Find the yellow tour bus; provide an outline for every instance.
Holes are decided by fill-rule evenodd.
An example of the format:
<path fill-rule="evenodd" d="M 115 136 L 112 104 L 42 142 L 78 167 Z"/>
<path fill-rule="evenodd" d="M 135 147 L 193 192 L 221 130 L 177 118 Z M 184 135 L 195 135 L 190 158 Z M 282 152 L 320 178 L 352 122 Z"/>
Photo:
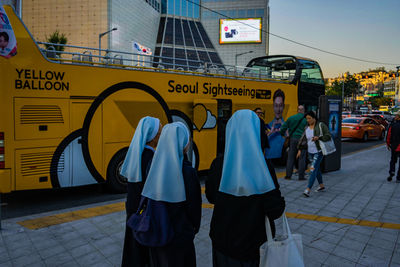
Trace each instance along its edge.
<path fill-rule="evenodd" d="M 0 50 L 0 113 L 3 117 L 0 121 L 0 193 L 23 190 L 69 187 L 106 182 L 116 193 L 125 191 L 126 179 L 118 174 L 138 122 L 144 116 L 159 117 L 163 124 L 174 121 L 183 121 L 192 133 L 193 145 L 188 156 L 199 171 L 207 171 L 213 159 L 224 150 L 225 126 L 229 118 L 236 110 L 262 108 L 265 112 L 264 119 L 269 130 L 269 140 L 271 147 L 267 153 L 268 158 L 282 158 L 283 140 L 278 131 L 285 119 L 296 113 L 298 104 L 304 104 L 307 110 L 316 110 L 319 96 L 325 93 L 324 79 L 318 63 L 312 60 L 288 55 L 267 56 L 252 59 L 246 67 L 212 65 L 208 62 L 192 62 L 183 67 L 177 59 L 151 56 L 147 57 L 127 52 L 104 50 L 68 45 L 64 45 L 64 51 L 60 52 L 54 49 L 56 45 L 41 43 L 34 40 L 23 23 L 9 5 L 0 9 L 3 24 L 0 29 L 9 35 L 8 45 Z"/>

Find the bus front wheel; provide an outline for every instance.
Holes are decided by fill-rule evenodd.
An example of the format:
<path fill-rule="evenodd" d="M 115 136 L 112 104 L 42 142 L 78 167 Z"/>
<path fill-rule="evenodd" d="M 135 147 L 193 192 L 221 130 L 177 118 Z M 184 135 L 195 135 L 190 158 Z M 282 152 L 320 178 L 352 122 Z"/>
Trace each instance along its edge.
<path fill-rule="evenodd" d="M 128 148 L 124 148 L 120 150 L 112 157 L 112 158 L 109 163 L 107 170 L 107 185 L 109 189 L 113 192 L 118 193 L 126 193 L 127 191 L 127 179 L 119 174 L 126 155 Z"/>

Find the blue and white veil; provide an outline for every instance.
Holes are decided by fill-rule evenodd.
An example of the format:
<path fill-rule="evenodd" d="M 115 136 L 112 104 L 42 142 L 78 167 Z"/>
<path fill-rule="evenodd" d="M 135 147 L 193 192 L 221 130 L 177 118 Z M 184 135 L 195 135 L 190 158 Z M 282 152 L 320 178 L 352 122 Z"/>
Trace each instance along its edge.
<path fill-rule="evenodd" d="M 160 120 L 157 118 L 146 116 L 140 120 L 137 126 L 129 148 L 123 164 L 121 168 L 120 174 L 128 179 L 128 182 L 133 182 L 133 183 L 142 181 L 142 176 L 141 163 L 142 153 L 144 149 L 146 144 L 155 138 L 158 132 L 160 124 Z"/>
<path fill-rule="evenodd" d="M 159 201 L 163 201 L 175 203 L 185 201 L 186 197 L 182 170 L 184 155 L 184 148 L 189 144 L 190 138 L 190 133 L 187 127 L 181 122 L 175 122 L 164 126 L 160 137 L 157 149 L 153 158 L 151 166 L 142 192 L 142 195 L 151 199 Z"/>
<path fill-rule="evenodd" d="M 226 138 L 222 176 L 220 184 L 219 191 L 236 196 L 247 196 L 266 193 L 276 188 L 265 161 L 261 147 L 260 126 L 260 120 L 256 114 L 250 110 L 239 110 L 233 114 L 227 124 L 226 131 Z"/>

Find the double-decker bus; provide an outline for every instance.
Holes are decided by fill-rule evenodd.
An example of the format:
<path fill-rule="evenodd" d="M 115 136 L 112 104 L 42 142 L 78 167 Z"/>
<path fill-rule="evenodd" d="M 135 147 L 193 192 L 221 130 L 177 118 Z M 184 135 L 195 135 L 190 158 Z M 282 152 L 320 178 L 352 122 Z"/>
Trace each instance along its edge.
<path fill-rule="evenodd" d="M 9 47 L 10 53 L 0 57 L 0 115 L 0 193 L 22 190 L 68 187 L 105 182 L 115 191 L 124 191 L 126 180 L 118 174 L 138 121 L 145 116 L 159 117 L 163 124 L 174 121 L 183 121 L 192 132 L 193 144 L 189 157 L 200 171 L 207 170 L 217 154 L 223 152 L 225 125 L 232 114 L 238 109 L 252 109 L 259 107 L 265 110 L 265 121 L 269 124 L 278 118 L 282 122 L 288 117 L 296 113 L 298 104 L 304 104 L 307 109 L 316 109 L 319 96 L 325 93 L 323 76 L 318 63 L 309 59 L 286 55 L 261 57 L 251 60 L 247 67 L 228 66 L 222 65 L 214 66 L 207 62 L 188 62 L 184 66 L 181 59 L 146 56 L 125 52 L 66 45 L 63 52 L 56 51 L 53 44 L 46 44 L 35 41 L 9 5 L 0 10 L 10 26 L 8 30 L 15 36 L 16 50 Z"/>

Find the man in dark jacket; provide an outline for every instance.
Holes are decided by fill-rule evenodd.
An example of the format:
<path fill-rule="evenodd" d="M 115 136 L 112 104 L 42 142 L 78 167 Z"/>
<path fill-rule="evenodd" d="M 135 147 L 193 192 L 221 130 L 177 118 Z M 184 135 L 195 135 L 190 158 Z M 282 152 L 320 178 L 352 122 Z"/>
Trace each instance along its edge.
<path fill-rule="evenodd" d="M 285 135 L 288 129 L 290 139 L 289 144 L 289 149 L 286 167 L 286 174 L 285 179 L 291 179 L 293 171 L 294 164 L 296 159 L 297 151 L 297 144 L 303 133 L 306 125 L 306 120 L 304 117 L 304 106 L 299 104 L 298 109 L 298 113 L 288 118 L 283 125 L 280 130 L 281 135 Z M 299 159 L 299 180 L 305 180 L 306 155 L 306 151 L 302 149 Z"/>
<path fill-rule="evenodd" d="M 389 127 L 386 140 L 387 147 L 391 152 L 390 168 L 389 172 L 389 176 L 386 181 L 391 181 L 393 176 L 395 175 L 395 167 L 397 159 L 398 158 L 400 158 L 400 111 L 398 111 L 394 119 L 394 120 Z M 400 183 L 400 159 L 399 161 L 399 165 L 396 180 L 397 183 Z"/>

